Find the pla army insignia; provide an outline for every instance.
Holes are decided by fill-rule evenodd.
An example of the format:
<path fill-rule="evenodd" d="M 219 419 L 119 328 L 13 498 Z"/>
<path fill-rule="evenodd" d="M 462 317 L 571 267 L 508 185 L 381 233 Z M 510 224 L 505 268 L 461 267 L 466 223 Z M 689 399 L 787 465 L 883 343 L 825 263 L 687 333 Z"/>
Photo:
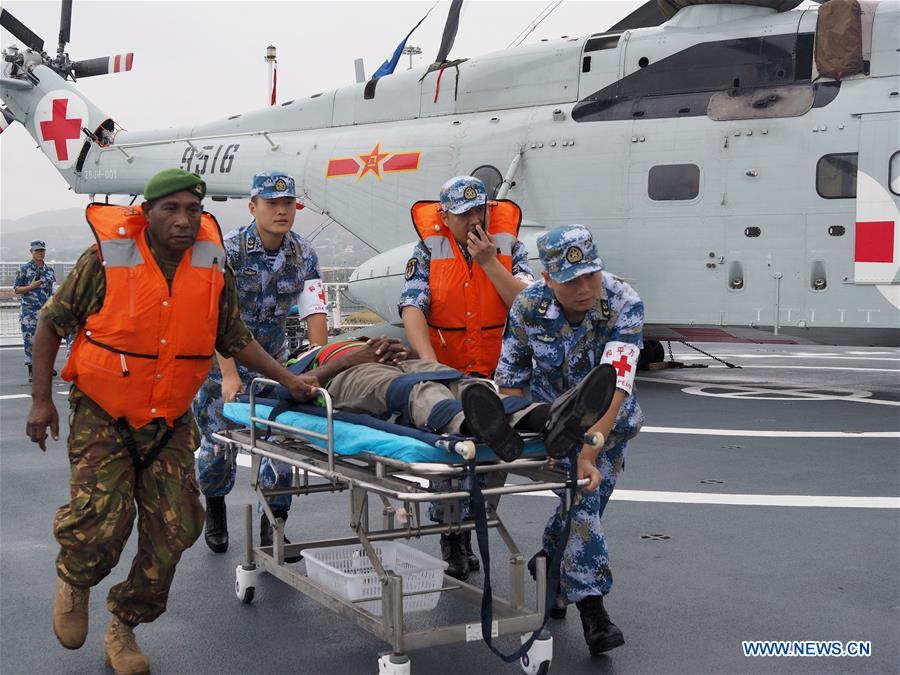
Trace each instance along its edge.
<path fill-rule="evenodd" d="M 471 186 L 465 188 L 463 195 L 465 200 L 469 201 L 475 199 L 477 195 L 475 188 Z"/>
<path fill-rule="evenodd" d="M 601 299 L 600 303 L 602 316 L 605 318 L 609 318 L 610 314 L 610 309 L 608 300 L 605 299 Z"/>
<path fill-rule="evenodd" d="M 257 275 L 257 270 L 253 268 L 243 268 L 241 271 L 244 276 L 248 276 L 252 277 Z"/>
<path fill-rule="evenodd" d="M 565 256 L 566 260 L 571 264 L 576 264 L 581 262 L 584 258 L 583 253 L 579 247 L 575 246 L 572 246 L 567 249 Z"/>
<path fill-rule="evenodd" d="M 537 312 L 540 315 L 545 316 L 550 306 L 550 300 L 544 298 L 540 303 Z"/>
<path fill-rule="evenodd" d="M 198 195 L 202 195 L 203 191 L 203 187 L 198 184 L 193 186 L 193 191 Z"/>
<path fill-rule="evenodd" d="M 246 248 L 247 252 L 255 251 L 256 246 L 256 239 L 253 237 L 248 237 L 246 240 Z"/>
<path fill-rule="evenodd" d="M 410 258 L 407 263 L 405 274 L 405 279 L 408 281 L 412 279 L 416 272 L 417 268 L 417 262 L 415 258 Z"/>
<path fill-rule="evenodd" d="M 287 185 L 286 181 L 282 178 L 278 178 L 274 184 L 274 188 L 276 192 L 282 192 L 287 190 Z"/>

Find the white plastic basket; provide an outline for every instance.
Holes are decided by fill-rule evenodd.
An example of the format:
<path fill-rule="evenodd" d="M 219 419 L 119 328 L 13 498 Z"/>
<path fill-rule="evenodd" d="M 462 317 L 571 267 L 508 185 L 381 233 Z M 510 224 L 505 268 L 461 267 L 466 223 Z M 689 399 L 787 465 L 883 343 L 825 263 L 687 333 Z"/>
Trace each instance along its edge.
<path fill-rule="evenodd" d="M 306 549 L 302 551 L 309 578 L 318 585 L 347 600 L 359 600 L 367 598 L 378 598 L 369 602 L 358 603 L 360 607 L 377 616 L 382 615 L 382 585 L 375 570 L 361 545 L 342 546 Z M 395 542 L 378 542 L 372 544 L 383 567 L 402 577 L 402 590 L 404 594 L 421 591 L 437 590 L 442 587 L 443 575 L 448 563 L 403 544 Z M 403 613 L 435 609 L 441 594 L 437 592 L 403 597 Z"/>

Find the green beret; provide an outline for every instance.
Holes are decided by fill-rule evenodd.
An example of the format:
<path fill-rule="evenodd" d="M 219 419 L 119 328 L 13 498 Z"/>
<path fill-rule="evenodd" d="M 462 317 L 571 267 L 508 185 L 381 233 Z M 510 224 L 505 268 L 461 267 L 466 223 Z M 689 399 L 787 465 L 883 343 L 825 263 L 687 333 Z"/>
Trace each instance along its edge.
<path fill-rule="evenodd" d="M 149 180 L 144 191 L 144 197 L 148 202 L 183 190 L 189 191 L 200 199 L 206 195 L 206 185 L 202 178 L 196 174 L 175 168 L 161 170 Z"/>

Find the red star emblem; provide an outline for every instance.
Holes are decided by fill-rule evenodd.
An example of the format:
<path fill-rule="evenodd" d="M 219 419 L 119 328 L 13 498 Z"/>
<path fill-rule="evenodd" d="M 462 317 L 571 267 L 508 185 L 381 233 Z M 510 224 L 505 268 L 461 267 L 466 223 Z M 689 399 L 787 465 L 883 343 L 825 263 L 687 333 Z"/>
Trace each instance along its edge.
<path fill-rule="evenodd" d="M 359 180 L 370 171 L 374 173 L 377 177 L 381 178 L 381 162 L 392 153 L 382 153 L 380 150 L 380 143 L 377 143 L 373 150 L 368 154 L 358 156 L 363 162 L 363 168 L 359 176 Z"/>
<path fill-rule="evenodd" d="M 80 138 L 81 118 L 66 118 L 69 99 L 62 99 L 54 99 L 52 103 L 52 120 L 40 122 L 41 132 L 44 141 L 50 141 L 54 143 L 58 161 L 68 161 L 67 140 Z"/>

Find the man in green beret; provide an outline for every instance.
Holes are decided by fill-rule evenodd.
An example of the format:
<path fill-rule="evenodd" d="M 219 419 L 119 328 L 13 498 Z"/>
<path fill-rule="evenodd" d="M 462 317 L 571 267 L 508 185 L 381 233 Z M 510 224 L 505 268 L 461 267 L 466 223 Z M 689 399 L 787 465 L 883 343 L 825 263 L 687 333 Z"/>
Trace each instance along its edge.
<path fill-rule="evenodd" d="M 221 233 L 213 217 L 201 209 L 206 187 L 201 177 L 173 168 L 154 175 L 144 190 L 145 202 L 139 207 L 90 204 L 86 214 L 98 243 L 87 250 L 41 312 L 33 347 L 33 402 L 27 421 L 26 434 L 45 451 L 48 426 L 54 441 L 59 437 L 59 417 L 51 397 L 51 374 L 61 337 L 78 334 L 61 376 L 71 382 L 68 451 L 70 465 L 70 501 L 57 511 L 53 530 L 61 548 L 56 560 L 57 582 L 53 621 L 54 633 L 65 648 L 78 649 L 87 637 L 90 588 L 107 576 L 118 562 L 137 514 L 138 550 L 126 580 L 110 588 L 106 606 L 113 615 L 104 639 L 106 659 L 117 673 L 148 673 L 150 663 L 135 641 L 133 628 L 164 613 L 177 562 L 199 535 L 205 518 L 194 473 L 194 454 L 200 436 L 189 406 L 199 386 L 204 382 L 216 351 L 287 387 L 297 399 L 311 395 L 311 387 L 282 367 L 259 346 L 241 319 L 234 277 L 226 262 Z"/>

